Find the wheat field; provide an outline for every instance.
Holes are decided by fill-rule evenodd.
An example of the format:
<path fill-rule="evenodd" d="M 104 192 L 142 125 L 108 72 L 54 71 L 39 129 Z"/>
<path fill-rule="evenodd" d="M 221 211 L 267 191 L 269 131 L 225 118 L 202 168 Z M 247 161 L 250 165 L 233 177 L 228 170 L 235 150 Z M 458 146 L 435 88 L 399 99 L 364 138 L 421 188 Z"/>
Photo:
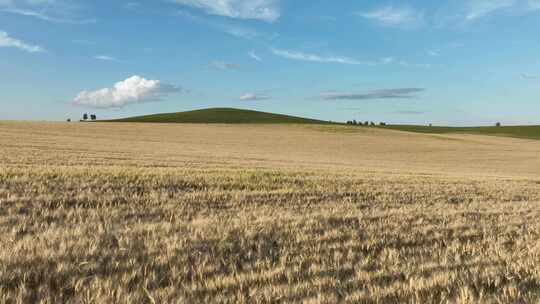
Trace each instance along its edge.
<path fill-rule="evenodd" d="M 470 135 L 415 134 L 376 129 L 329 126 L 209 125 L 0 122 L 0 303 L 540 303 L 540 141 Z"/>

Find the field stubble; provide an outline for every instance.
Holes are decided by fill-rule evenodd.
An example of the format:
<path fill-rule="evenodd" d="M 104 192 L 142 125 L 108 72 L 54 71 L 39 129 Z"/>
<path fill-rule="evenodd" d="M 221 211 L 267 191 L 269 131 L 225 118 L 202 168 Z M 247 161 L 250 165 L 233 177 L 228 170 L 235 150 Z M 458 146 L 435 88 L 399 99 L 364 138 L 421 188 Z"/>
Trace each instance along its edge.
<path fill-rule="evenodd" d="M 538 142 L 468 136 L 437 137 L 376 130 L 357 133 L 338 133 L 297 126 L 278 127 L 206 126 L 175 125 L 55 124 L 0 123 L 0 143 L 0 303 L 62 302 L 85 303 L 255 302 L 374 303 L 381 302 L 534 303 L 540 300 L 540 167 L 533 155 L 539 151 Z"/>

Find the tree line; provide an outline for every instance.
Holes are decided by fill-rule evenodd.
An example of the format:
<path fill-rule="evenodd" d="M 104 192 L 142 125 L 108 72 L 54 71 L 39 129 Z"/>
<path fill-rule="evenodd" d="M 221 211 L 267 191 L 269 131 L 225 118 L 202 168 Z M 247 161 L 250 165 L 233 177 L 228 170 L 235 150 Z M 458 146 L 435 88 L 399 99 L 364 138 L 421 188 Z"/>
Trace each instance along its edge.
<path fill-rule="evenodd" d="M 346 122 L 347 125 L 366 126 L 376 126 L 377 124 L 375 122 L 371 121 L 367 121 L 363 122 L 354 120 L 350 120 Z M 379 122 L 378 125 L 380 126 L 385 126 L 388 125 L 384 122 Z M 499 122 L 496 122 L 495 127 L 500 127 L 503 125 Z M 429 127 L 433 127 L 432 123 L 428 124 Z"/>
<path fill-rule="evenodd" d="M 96 114 L 92 114 L 84 113 L 82 117 L 83 118 L 79 120 L 82 121 L 88 121 L 90 119 L 92 121 L 93 121 L 97 120 L 97 116 Z M 68 117 L 67 122 L 71 122 L 71 118 L 69 118 Z"/>
<path fill-rule="evenodd" d="M 368 126 L 376 126 L 376 123 L 372 121 L 367 121 L 363 122 L 354 120 L 347 121 L 346 125 Z M 378 126 L 385 126 L 388 125 L 384 122 L 379 122 Z"/>

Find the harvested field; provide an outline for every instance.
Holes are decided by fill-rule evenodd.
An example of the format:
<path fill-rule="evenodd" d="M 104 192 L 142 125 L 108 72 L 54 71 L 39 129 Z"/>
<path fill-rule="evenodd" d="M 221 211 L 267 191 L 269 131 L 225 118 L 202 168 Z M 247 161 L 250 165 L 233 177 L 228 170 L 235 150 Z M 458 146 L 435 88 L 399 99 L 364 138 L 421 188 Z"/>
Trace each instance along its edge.
<path fill-rule="evenodd" d="M 83 123 L 79 124 L 0 122 L 0 268 L 0 302 L 7 303 L 139 303 L 294 303 L 397 303 L 538 303 L 540 299 L 540 141 L 472 135 L 413 134 L 396 131 L 333 126 L 211 125 Z"/>

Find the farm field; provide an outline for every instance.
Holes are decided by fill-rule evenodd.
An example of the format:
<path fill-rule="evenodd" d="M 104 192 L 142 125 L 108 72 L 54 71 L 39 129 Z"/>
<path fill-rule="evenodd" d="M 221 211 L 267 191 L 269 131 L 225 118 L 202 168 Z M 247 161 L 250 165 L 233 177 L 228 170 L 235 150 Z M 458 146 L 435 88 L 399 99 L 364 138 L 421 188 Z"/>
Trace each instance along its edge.
<path fill-rule="evenodd" d="M 421 134 L 391 130 L 330 125 L 266 125 L 91 123 L 54 123 L 0 122 L 0 303 L 294 303 L 540 303 L 540 140 L 461 134 Z"/>
<path fill-rule="evenodd" d="M 506 126 L 496 127 L 492 126 L 486 127 L 450 127 L 432 126 L 434 127 L 411 125 L 390 125 L 382 127 L 386 129 L 421 133 L 442 134 L 470 134 L 487 135 L 518 138 L 531 139 L 540 139 L 540 125 L 511 126 Z"/>

